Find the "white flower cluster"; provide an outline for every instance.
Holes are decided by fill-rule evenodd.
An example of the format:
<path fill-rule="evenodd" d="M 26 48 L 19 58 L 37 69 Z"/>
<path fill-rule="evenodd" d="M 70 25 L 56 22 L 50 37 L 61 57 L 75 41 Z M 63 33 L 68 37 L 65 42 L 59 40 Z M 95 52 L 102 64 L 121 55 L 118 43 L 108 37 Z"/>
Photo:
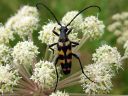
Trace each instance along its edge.
<path fill-rule="evenodd" d="M 19 14 L 23 16 L 31 16 L 38 17 L 39 15 L 38 11 L 36 7 L 28 6 L 24 6 L 18 11 L 18 15 Z"/>
<path fill-rule="evenodd" d="M 82 28 L 82 30 L 83 34 L 89 36 L 90 38 L 94 38 L 94 39 L 102 36 L 104 32 L 105 24 L 104 26 L 103 21 L 98 20 L 98 18 L 94 16 L 88 16 L 90 17 L 86 17 L 84 20 L 84 21 L 81 26 Z"/>
<path fill-rule="evenodd" d="M 91 80 L 88 80 L 82 73 L 81 78 L 81 80 L 82 86 L 85 92 L 85 93 L 90 94 L 101 94 L 106 93 L 110 91 L 112 86 L 113 86 L 111 82 L 113 81 L 111 80 L 114 75 L 114 71 L 113 73 L 110 67 L 109 69 L 108 66 L 104 66 L 104 64 L 100 63 L 97 64 L 96 62 L 95 64 L 91 64 L 87 66 L 84 68 L 84 72 L 85 72 L 87 76 L 89 76 L 90 79 L 94 81 L 95 81 L 95 83 L 90 81 Z"/>
<path fill-rule="evenodd" d="M 7 44 L 9 43 L 9 40 L 13 40 L 14 39 L 13 35 L 13 31 L 12 31 L 9 29 L 3 26 L 0 26 L 0 44 L 4 44 L 2 43 Z"/>
<path fill-rule="evenodd" d="M 55 31 L 56 29 L 56 33 L 57 31 L 59 35 L 60 31 L 59 33 L 59 25 L 58 27 L 57 23 L 49 22 L 48 24 L 43 26 L 41 31 L 38 33 L 40 34 L 38 38 L 40 38 L 38 39 L 42 41 L 42 43 L 45 43 L 49 45 L 49 44 L 56 43 L 58 40 L 58 36 L 57 36 L 53 33 L 53 29 L 56 27 Z M 70 40 L 75 41 L 77 41 L 78 43 L 79 39 L 77 38 L 77 34 L 79 33 L 71 33 L 69 36 Z"/>
<path fill-rule="evenodd" d="M 12 54 L 13 58 L 13 62 L 16 64 L 32 64 L 33 59 L 36 57 L 39 52 L 38 51 L 38 47 L 36 47 L 33 43 L 33 42 L 26 41 L 24 42 L 20 42 L 16 44 L 18 45 L 14 46 Z"/>
<path fill-rule="evenodd" d="M 4 66 L 0 65 L 0 93 L 8 92 L 13 90 L 13 86 L 17 85 L 17 83 L 20 78 L 18 75 L 18 71 L 16 70 L 11 70 L 11 66 L 9 65 Z"/>
<path fill-rule="evenodd" d="M 49 96 L 69 96 L 69 94 L 64 92 L 58 91 L 58 89 L 56 93 L 53 93 Z"/>
<path fill-rule="evenodd" d="M 11 52 L 10 48 L 3 44 L 0 44 L 0 64 L 10 64 L 11 63 L 12 55 L 11 57 Z"/>
<path fill-rule="evenodd" d="M 53 31 L 54 27 L 57 27 L 57 24 L 52 22 L 48 23 L 48 24 L 43 26 L 41 31 L 39 32 L 40 36 L 39 34 L 39 40 L 41 40 L 43 44 L 44 43 L 45 43 L 49 45 L 49 44 L 56 43 L 58 41 L 58 37 L 56 36 L 55 35 L 52 31 Z"/>
<path fill-rule="evenodd" d="M 104 45 L 102 46 L 97 49 L 96 48 L 96 53 L 93 54 L 93 58 L 91 59 L 95 62 L 93 64 L 86 66 L 85 65 L 84 71 L 90 79 L 94 81 L 95 82 L 92 82 L 86 78 L 85 77 L 82 73 L 81 78 L 81 80 L 82 86 L 85 92 L 85 93 L 90 94 L 94 94 L 98 93 L 99 94 L 106 93 L 110 91 L 112 86 L 113 86 L 111 82 L 112 82 L 112 77 L 115 76 L 115 72 L 114 68 L 119 69 L 117 68 L 121 68 L 121 56 L 119 52 L 118 52 L 116 47 L 111 47 L 107 45 Z"/>
<path fill-rule="evenodd" d="M 102 46 L 95 50 L 97 51 L 92 55 L 92 60 L 96 63 L 109 64 L 113 66 L 116 66 L 117 68 L 121 67 L 121 56 L 119 52 L 118 52 L 116 47 L 112 47 L 107 45 L 104 45 Z"/>
<path fill-rule="evenodd" d="M 81 14 L 77 16 L 71 24 L 70 26 L 74 29 L 72 30 L 76 32 L 79 31 L 80 27 L 80 25 L 83 21 L 83 16 Z M 62 19 L 62 23 L 65 25 L 67 25 L 73 18 L 78 12 L 79 11 L 70 11 L 69 13 L 68 11 Z"/>
<path fill-rule="evenodd" d="M 123 13 L 118 13 L 112 16 L 112 20 L 115 21 L 110 25 L 108 26 L 108 30 L 115 33 L 113 34 L 118 37 L 117 42 L 117 43 L 122 44 L 123 44 L 128 40 L 127 36 L 128 38 L 128 12 L 121 12 Z"/>
<path fill-rule="evenodd" d="M 125 53 L 124 51 L 124 56 L 128 57 L 128 41 L 126 41 L 124 45 Z"/>
<path fill-rule="evenodd" d="M 39 18 L 37 9 L 34 7 L 29 6 L 25 6 L 21 8 L 16 15 L 11 17 L 7 22 L 5 25 L 6 27 L 7 28 L 11 30 L 15 33 L 19 35 L 21 38 L 25 38 L 25 37 L 30 35 L 33 31 L 37 29 L 38 27 Z"/>
<path fill-rule="evenodd" d="M 84 19 L 82 15 L 80 15 L 82 14 L 78 15 L 70 25 L 69 27 L 68 25 L 69 30 L 71 28 L 73 29 L 71 33 L 70 35 L 69 33 L 69 39 L 73 41 L 79 42 L 81 38 L 79 37 L 79 33 L 82 32 L 83 32 L 84 36 L 87 35 L 91 38 L 96 38 L 102 35 L 104 30 L 104 26 L 105 27 L 102 21 L 99 21 L 98 18 L 94 17 L 96 16 L 91 16 Z M 56 43 L 58 39 L 58 37 L 54 35 L 52 31 L 53 31 L 54 27 L 56 27 L 56 31 L 58 32 L 60 27 L 55 23 L 51 22 L 46 25 L 42 26 L 42 30 L 38 33 L 40 33 L 39 38 L 42 42 L 43 43 L 49 44 L 54 43 Z M 66 13 L 66 14 L 62 19 L 61 23 L 63 24 L 61 25 L 67 25 L 73 18 L 78 12 L 79 11 L 73 11 Z"/>
<path fill-rule="evenodd" d="M 42 61 L 38 62 L 36 65 L 35 63 L 35 67 L 33 75 L 31 77 L 32 80 L 40 85 L 43 89 L 47 89 L 51 88 L 55 85 L 56 81 L 57 77 L 56 79 L 56 74 L 55 67 L 53 63 L 48 61 Z"/>

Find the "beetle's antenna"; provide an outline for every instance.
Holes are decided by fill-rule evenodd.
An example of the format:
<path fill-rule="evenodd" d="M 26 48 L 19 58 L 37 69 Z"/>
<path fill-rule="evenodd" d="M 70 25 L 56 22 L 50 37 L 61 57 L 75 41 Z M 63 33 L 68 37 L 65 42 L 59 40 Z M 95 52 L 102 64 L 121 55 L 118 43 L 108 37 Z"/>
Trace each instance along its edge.
<path fill-rule="evenodd" d="M 85 8 L 75 15 L 74 18 L 65 26 L 69 26 L 76 17 L 84 11 L 90 8 L 94 7 L 99 9 L 99 13 L 101 10 L 102 9 L 98 6 L 94 5 L 90 6 L 89 6 Z"/>
<path fill-rule="evenodd" d="M 40 8 L 39 7 L 40 5 L 46 8 L 52 15 L 59 25 L 62 26 L 60 22 L 58 20 L 55 15 L 45 4 L 41 3 L 37 3 L 36 6 L 39 11 Z"/>

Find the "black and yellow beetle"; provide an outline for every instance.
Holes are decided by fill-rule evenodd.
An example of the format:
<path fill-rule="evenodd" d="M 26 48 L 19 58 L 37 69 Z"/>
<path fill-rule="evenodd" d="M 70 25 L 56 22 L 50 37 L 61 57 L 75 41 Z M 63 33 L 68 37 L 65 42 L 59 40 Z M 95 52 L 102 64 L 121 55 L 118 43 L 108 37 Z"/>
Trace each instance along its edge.
<path fill-rule="evenodd" d="M 70 74 L 71 70 L 72 60 L 72 56 L 74 56 L 79 61 L 81 70 L 83 74 L 84 74 L 86 78 L 93 82 L 84 72 L 80 59 L 76 54 L 72 52 L 72 48 L 77 46 L 78 44 L 79 46 L 79 43 L 71 41 L 70 40 L 68 37 L 68 36 L 72 30 L 73 29 L 68 29 L 68 27 L 76 17 L 84 11 L 92 7 L 98 8 L 100 12 L 101 10 L 99 6 L 89 6 L 78 12 L 71 20 L 66 26 L 62 26 L 62 25 L 58 20 L 54 14 L 45 4 L 41 3 L 37 3 L 36 6 L 38 10 L 39 8 L 39 6 L 43 6 L 44 7 L 52 14 L 54 18 L 61 27 L 60 28 L 60 34 L 59 34 L 55 31 L 55 27 L 53 30 L 53 32 L 56 36 L 60 37 L 59 38 L 58 42 L 53 44 L 49 45 L 49 47 L 53 52 L 54 54 L 54 49 L 52 47 L 56 45 L 58 50 L 58 55 L 55 61 L 55 65 L 57 77 L 57 81 L 56 83 L 55 90 L 54 90 L 55 92 L 57 87 L 58 81 L 58 74 L 56 66 L 58 62 L 59 61 L 61 65 L 62 69 L 62 70 L 65 75 Z"/>

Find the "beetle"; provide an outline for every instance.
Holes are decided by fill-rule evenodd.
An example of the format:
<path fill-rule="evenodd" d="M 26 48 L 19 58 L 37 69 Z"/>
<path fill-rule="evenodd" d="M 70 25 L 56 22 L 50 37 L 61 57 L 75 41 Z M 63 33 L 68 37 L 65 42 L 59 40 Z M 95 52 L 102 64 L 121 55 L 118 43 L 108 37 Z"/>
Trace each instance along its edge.
<path fill-rule="evenodd" d="M 58 82 L 59 74 L 58 76 L 57 67 L 58 60 L 61 65 L 62 70 L 65 75 L 70 74 L 71 70 L 72 60 L 72 56 L 73 56 L 77 59 L 78 59 L 82 73 L 84 74 L 86 78 L 90 80 L 90 81 L 96 83 L 88 77 L 85 73 L 83 69 L 81 61 L 79 57 L 79 56 L 72 52 L 72 48 L 78 46 L 79 44 L 78 42 L 74 42 L 69 39 L 68 36 L 72 31 L 73 30 L 68 28 L 68 27 L 73 21 L 76 17 L 84 11 L 90 8 L 94 7 L 99 9 L 99 13 L 101 11 L 100 7 L 95 5 L 86 7 L 82 10 L 77 13 L 71 20 L 68 24 L 64 26 L 64 24 L 62 27 L 62 25 L 58 20 L 55 15 L 45 4 L 41 3 L 37 3 L 36 6 L 38 10 L 39 8 L 39 6 L 43 6 L 44 7 L 49 11 L 56 21 L 59 26 L 60 24 L 60 30 L 59 28 L 60 34 L 58 34 L 55 30 L 56 28 L 53 29 L 53 33 L 57 36 L 59 37 L 59 39 L 57 43 L 52 43 L 54 44 L 49 45 L 49 47 L 53 52 L 54 54 L 54 49 L 51 47 L 56 46 L 57 46 L 58 54 L 57 58 L 56 59 L 54 65 L 55 63 L 55 67 L 57 78 L 57 79 L 54 91 L 56 91 L 57 86 Z"/>

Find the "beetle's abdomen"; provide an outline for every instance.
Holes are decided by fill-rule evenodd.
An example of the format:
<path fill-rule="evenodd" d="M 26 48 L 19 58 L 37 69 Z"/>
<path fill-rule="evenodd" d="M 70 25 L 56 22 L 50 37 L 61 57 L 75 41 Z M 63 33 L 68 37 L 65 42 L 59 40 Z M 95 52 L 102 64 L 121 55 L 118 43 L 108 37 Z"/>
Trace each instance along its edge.
<path fill-rule="evenodd" d="M 72 55 L 71 44 L 71 42 L 67 40 L 68 41 L 63 42 L 59 42 L 58 45 L 58 49 L 59 63 L 60 63 L 64 74 L 69 74 L 71 71 Z"/>

